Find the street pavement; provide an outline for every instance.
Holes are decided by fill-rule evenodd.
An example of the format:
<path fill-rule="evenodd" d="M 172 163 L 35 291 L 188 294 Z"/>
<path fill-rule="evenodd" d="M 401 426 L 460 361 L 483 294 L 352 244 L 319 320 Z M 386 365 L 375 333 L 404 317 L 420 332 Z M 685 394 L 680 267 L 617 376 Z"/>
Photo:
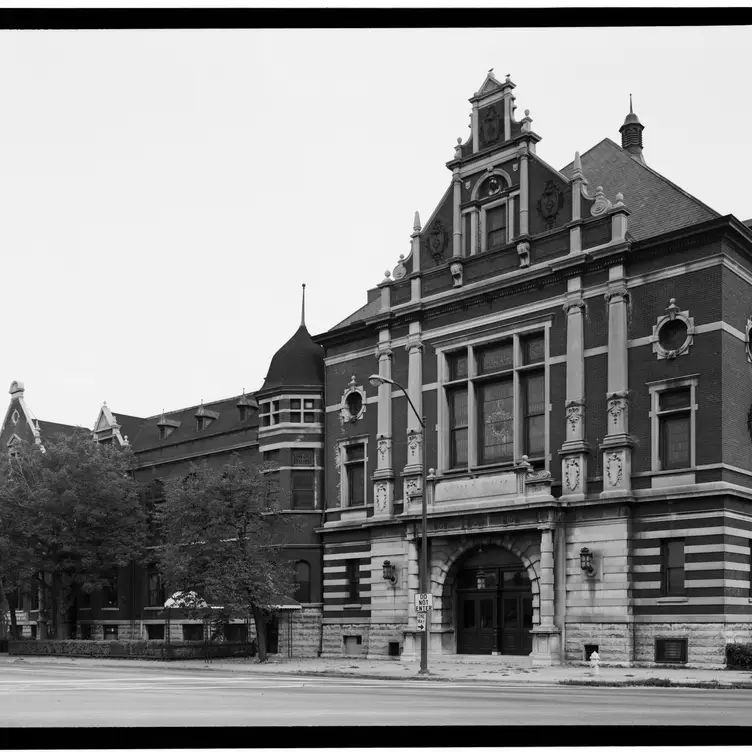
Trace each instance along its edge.
<path fill-rule="evenodd" d="M 742 689 L 701 689 L 650 687 L 600 687 L 556 685 L 517 663 L 504 678 L 492 676 L 486 664 L 475 664 L 475 676 L 415 677 L 416 666 L 398 662 L 362 661 L 308 662 L 310 667 L 328 663 L 328 673 L 294 674 L 300 663 L 282 662 L 263 665 L 247 661 L 184 662 L 169 664 L 135 661 L 5 657 L 0 662 L 0 728 L 33 727 L 142 727 L 261 726 L 294 727 L 369 726 L 380 727 L 459 726 L 634 725 L 752 726 L 752 692 Z M 353 672 L 352 666 L 369 667 L 381 663 L 381 678 L 338 675 L 332 671 L 335 665 Z M 386 676 L 386 670 L 400 667 L 411 673 Z M 452 667 L 437 663 L 436 670 Z"/>

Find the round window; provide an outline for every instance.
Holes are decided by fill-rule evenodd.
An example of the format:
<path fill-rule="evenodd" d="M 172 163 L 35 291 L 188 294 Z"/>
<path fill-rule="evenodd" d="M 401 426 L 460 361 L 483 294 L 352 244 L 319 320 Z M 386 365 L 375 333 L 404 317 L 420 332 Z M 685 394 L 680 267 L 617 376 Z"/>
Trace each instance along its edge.
<path fill-rule="evenodd" d="M 675 319 L 667 322 L 661 327 L 658 336 L 659 342 L 662 348 L 667 351 L 675 351 L 680 349 L 687 339 L 688 333 L 688 328 L 686 323 L 680 319 Z"/>
<path fill-rule="evenodd" d="M 354 391 L 347 396 L 346 401 L 347 408 L 351 416 L 355 417 L 360 413 L 363 403 L 362 395 L 358 392 Z"/>

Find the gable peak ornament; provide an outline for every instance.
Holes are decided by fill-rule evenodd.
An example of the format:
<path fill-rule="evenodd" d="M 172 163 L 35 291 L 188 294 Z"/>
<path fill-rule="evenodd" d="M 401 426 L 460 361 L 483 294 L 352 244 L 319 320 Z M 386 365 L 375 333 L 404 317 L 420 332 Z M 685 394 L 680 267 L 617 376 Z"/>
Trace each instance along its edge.
<path fill-rule="evenodd" d="M 481 124 L 481 128 L 484 144 L 488 145 L 497 141 L 500 135 L 501 127 L 501 116 L 492 104 L 487 110 Z"/>

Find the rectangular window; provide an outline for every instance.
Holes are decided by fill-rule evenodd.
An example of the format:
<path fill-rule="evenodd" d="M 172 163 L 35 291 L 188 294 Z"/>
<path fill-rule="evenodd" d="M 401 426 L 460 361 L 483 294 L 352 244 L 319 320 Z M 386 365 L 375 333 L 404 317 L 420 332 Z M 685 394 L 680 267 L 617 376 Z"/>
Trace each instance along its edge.
<path fill-rule="evenodd" d="M 248 627 L 244 624 L 226 624 L 224 627 L 224 635 L 226 640 L 232 642 L 247 642 L 248 636 Z"/>
<path fill-rule="evenodd" d="M 470 212 L 463 215 L 463 226 L 462 230 L 463 234 L 463 240 L 464 256 L 470 256 L 472 252 L 472 216 Z"/>
<path fill-rule="evenodd" d="M 655 645 L 655 661 L 669 663 L 687 663 L 687 652 L 688 642 L 687 638 L 657 638 Z"/>
<path fill-rule="evenodd" d="M 466 379 L 468 375 L 468 362 L 467 351 L 463 349 L 463 351 L 447 355 L 447 359 L 449 374 L 449 381 L 455 381 L 461 379 Z"/>
<path fill-rule="evenodd" d="M 118 640 L 118 625 L 109 625 L 105 624 L 107 625 L 103 625 L 103 640 Z"/>
<path fill-rule="evenodd" d="M 298 449 L 292 451 L 292 466 L 304 466 L 309 467 L 314 465 L 314 454 L 312 449 Z"/>
<path fill-rule="evenodd" d="M 684 539 L 668 539 L 661 542 L 661 596 L 680 596 L 685 595 L 684 570 Z"/>
<path fill-rule="evenodd" d="M 118 578 L 116 574 L 110 579 L 109 584 L 102 589 L 102 602 L 104 607 L 111 608 L 118 608 Z"/>
<path fill-rule="evenodd" d="M 511 369 L 513 365 L 513 342 L 510 340 L 477 350 L 477 358 L 478 374 L 487 374 L 501 371 Z"/>
<path fill-rule="evenodd" d="M 511 463 L 526 455 L 538 465 L 545 463 L 547 444 L 546 430 L 548 403 L 546 388 L 546 338 L 544 330 L 512 335 L 494 342 L 472 345 L 468 350 L 446 353 L 445 384 L 446 411 L 443 415 L 442 424 L 445 435 L 442 457 L 445 468 L 474 467 L 498 463 Z"/>
<path fill-rule="evenodd" d="M 318 419 L 318 412 L 315 408 L 315 401 L 312 399 L 290 399 L 289 409 L 283 413 L 283 422 L 300 423 L 315 423 Z"/>
<path fill-rule="evenodd" d="M 182 628 L 184 641 L 199 641 L 204 639 L 204 633 L 203 624 L 184 624 Z"/>
<path fill-rule="evenodd" d="M 450 455 L 450 468 L 466 467 L 468 463 L 468 401 L 467 386 L 448 390 L 449 409 Z"/>
<path fill-rule="evenodd" d="M 315 472 L 312 470 L 307 471 L 295 470 L 291 474 L 292 509 L 313 509 L 315 506 Z"/>
<path fill-rule="evenodd" d="M 512 460 L 514 456 L 514 412 L 513 383 L 510 378 L 502 381 L 480 384 L 477 390 L 478 418 L 478 458 L 479 464 L 485 464 Z"/>
<path fill-rule="evenodd" d="M 165 602 L 165 592 L 161 576 L 155 564 L 149 564 L 147 568 L 148 595 L 147 604 L 150 607 L 163 607 Z"/>
<path fill-rule="evenodd" d="M 353 444 L 345 447 L 345 472 L 347 488 L 347 506 L 357 506 L 364 505 L 366 500 L 365 491 L 365 444 Z"/>
<path fill-rule="evenodd" d="M 88 640 L 92 639 L 92 626 L 89 622 L 85 624 L 80 624 L 80 629 L 81 639 Z"/>
<path fill-rule="evenodd" d="M 147 638 L 149 640 L 164 640 L 165 636 L 165 624 L 146 624 Z"/>
<path fill-rule="evenodd" d="M 545 412 L 544 373 L 539 371 L 525 373 L 522 379 L 522 389 L 524 424 L 524 453 L 531 457 L 539 456 L 545 454 Z"/>
<path fill-rule="evenodd" d="M 659 430 L 659 454 L 660 468 L 665 470 L 691 467 L 690 441 L 691 437 L 691 387 L 683 387 L 666 391 L 659 394 L 659 410 L 658 414 Z"/>
<path fill-rule="evenodd" d="M 507 220 L 506 216 L 507 210 L 506 205 L 502 205 L 488 210 L 486 213 L 487 251 L 492 249 L 505 245 L 507 241 Z"/>
<path fill-rule="evenodd" d="M 39 610 L 39 592 L 38 587 L 32 585 L 30 595 L 30 610 L 33 611 Z"/>
<path fill-rule="evenodd" d="M 360 559 L 350 559 L 346 561 L 347 598 L 348 600 L 353 601 L 359 600 L 360 594 Z"/>

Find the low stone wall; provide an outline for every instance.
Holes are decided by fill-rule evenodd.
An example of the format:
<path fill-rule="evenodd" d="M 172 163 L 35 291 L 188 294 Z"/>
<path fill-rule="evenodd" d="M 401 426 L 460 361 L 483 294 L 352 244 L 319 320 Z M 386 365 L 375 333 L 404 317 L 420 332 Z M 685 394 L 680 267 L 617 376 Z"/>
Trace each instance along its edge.
<path fill-rule="evenodd" d="M 387 624 L 379 623 L 375 624 L 361 623 L 353 624 L 323 624 L 323 642 L 322 657 L 360 656 L 372 659 L 385 659 L 392 658 L 397 659 L 403 650 L 405 625 L 401 623 Z M 399 643 L 398 655 L 389 656 L 389 643 Z"/>
<path fill-rule="evenodd" d="M 623 623 L 567 623 L 565 634 L 566 643 L 565 648 L 565 662 L 576 662 L 585 660 L 584 645 L 597 645 L 601 662 L 605 664 L 618 664 L 631 665 L 632 659 L 632 624 Z"/>
<path fill-rule="evenodd" d="M 167 660 L 204 659 L 208 656 L 213 658 L 251 655 L 253 649 L 251 643 L 223 642 L 206 645 L 203 641 L 187 642 L 167 642 L 160 640 L 142 641 L 86 640 L 20 640 L 8 642 L 10 655 L 50 655 L 84 657 Z"/>

